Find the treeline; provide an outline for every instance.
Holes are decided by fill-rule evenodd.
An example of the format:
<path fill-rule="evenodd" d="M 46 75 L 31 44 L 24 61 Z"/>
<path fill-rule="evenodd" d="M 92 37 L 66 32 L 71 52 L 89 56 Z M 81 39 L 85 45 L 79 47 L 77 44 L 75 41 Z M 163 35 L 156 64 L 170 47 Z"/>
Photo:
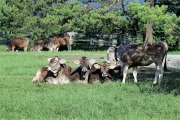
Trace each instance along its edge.
<path fill-rule="evenodd" d="M 128 0 L 127 5 L 126 5 L 124 0 L 117 0 L 106 2 L 98 1 L 102 5 L 99 7 L 91 7 L 91 1 L 87 2 L 83 2 L 83 0 L 73 0 L 69 1 L 65 0 L 0 0 L 0 31 L 6 32 L 11 39 L 23 37 L 29 37 L 33 41 L 38 39 L 59 36 L 63 34 L 68 32 L 73 31 L 80 33 L 102 33 L 106 34 L 119 33 L 129 33 L 134 36 L 138 36 L 138 34 L 145 37 L 139 38 L 141 42 L 145 40 L 146 33 L 146 29 L 149 25 L 148 20 L 151 20 L 153 23 L 152 27 L 153 29 L 153 41 L 157 41 L 162 40 L 167 41 L 169 45 L 175 45 L 176 42 L 179 41 L 179 33 L 180 17 L 179 17 L 171 11 L 172 12 L 168 11 L 170 6 L 161 4 L 155 4 L 150 10 L 149 7 L 150 1 L 143 4 L 136 2 L 129 2 L 132 0 Z"/>

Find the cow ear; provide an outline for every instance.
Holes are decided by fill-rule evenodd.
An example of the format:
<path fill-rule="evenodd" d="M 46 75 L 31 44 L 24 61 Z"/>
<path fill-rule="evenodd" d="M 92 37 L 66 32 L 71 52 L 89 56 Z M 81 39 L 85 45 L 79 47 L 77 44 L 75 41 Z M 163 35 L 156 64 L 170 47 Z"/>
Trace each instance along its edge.
<path fill-rule="evenodd" d="M 48 58 L 47 61 L 50 62 L 50 60 L 53 58 Z"/>
<path fill-rule="evenodd" d="M 79 60 L 75 60 L 74 63 L 79 65 L 80 63 L 80 61 Z"/>
<path fill-rule="evenodd" d="M 97 61 L 94 59 L 93 59 L 89 60 L 90 65 L 91 64 L 93 64 Z"/>
<path fill-rule="evenodd" d="M 60 64 L 62 64 L 66 63 L 66 60 L 65 59 L 61 59 L 60 61 L 59 59 Z"/>
<path fill-rule="evenodd" d="M 93 65 L 96 69 L 100 69 L 100 65 L 99 64 L 95 64 Z"/>
<path fill-rule="evenodd" d="M 117 66 L 113 64 L 109 66 L 109 69 L 113 69 Z"/>
<path fill-rule="evenodd" d="M 111 61 L 107 60 L 107 63 L 110 64 L 110 62 Z"/>

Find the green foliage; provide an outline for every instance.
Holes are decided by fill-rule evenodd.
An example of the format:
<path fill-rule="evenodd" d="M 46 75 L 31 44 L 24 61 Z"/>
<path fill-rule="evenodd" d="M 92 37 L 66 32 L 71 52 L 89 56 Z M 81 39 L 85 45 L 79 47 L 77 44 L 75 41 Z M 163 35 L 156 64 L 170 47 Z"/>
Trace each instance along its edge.
<path fill-rule="evenodd" d="M 138 22 L 138 26 L 139 30 L 138 31 L 143 34 L 148 25 L 147 22 L 147 20 L 152 20 L 153 22 L 154 37 L 154 41 L 161 41 L 159 40 L 167 41 L 169 45 L 170 44 L 174 44 L 175 42 L 175 40 L 169 37 L 172 33 L 172 28 L 178 27 L 177 26 L 178 19 L 177 16 L 175 14 L 171 14 L 166 12 L 167 8 L 167 6 L 163 5 L 161 7 L 157 5 L 153 7 L 151 8 L 153 9 L 149 9 L 149 3 L 146 3 L 143 5 L 138 2 L 133 3 L 132 1 L 129 5 L 129 7 L 128 12 L 131 17 L 132 20 L 137 20 Z M 161 35 L 157 34 L 160 32 L 161 32 Z M 134 24 L 133 22 L 132 24 Z M 162 35 L 164 36 L 161 36 Z"/>

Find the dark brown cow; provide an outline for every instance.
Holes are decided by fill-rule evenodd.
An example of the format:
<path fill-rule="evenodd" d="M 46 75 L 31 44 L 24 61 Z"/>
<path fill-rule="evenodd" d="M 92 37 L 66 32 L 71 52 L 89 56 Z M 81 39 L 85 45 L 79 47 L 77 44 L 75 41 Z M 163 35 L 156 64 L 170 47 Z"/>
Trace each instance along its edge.
<path fill-rule="evenodd" d="M 85 83 L 88 83 L 88 77 L 90 69 L 89 64 L 89 63 L 92 64 L 96 61 L 94 59 L 88 60 L 90 59 L 86 59 L 88 58 L 84 56 L 79 60 L 75 60 L 74 63 L 81 66 L 79 66 L 79 67 L 71 69 L 70 75 L 71 79 L 71 81 L 81 81 Z"/>
<path fill-rule="evenodd" d="M 61 46 L 67 46 L 68 50 L 71 50 L 71 46 L 73 42 L 73 40 L 72 36 L 64 36 L 60 37 L 56 37 L 53 42 L 52 47 L 54 51 L 58 51 Z"/>
<path fill-rule="evenodd" d="M 95 63 L 95 64 L 92 65 L 89 75 L 89 78 L 88 82 L 91 83 L 99 83 L 99 82 L 101 83 L 113 81 L 113 77 L 112 76 L 109 72 L 110 70 L 115 68 L 117 66 L 113 65 L 111 65 L 107 62 L 105 61 L 100 64 Z"/>
<path fill-rule="evenodd" d="M 35 51 L 40 52 L 42 50 L 48 50 L 53 51 L 52 43 L 53 44 L 55 38 L 47 38 L 45 39 L 40 39 L 35 42 L 31 49 L 31 51 Z"/>
<path fill-rule="evenodd" d="M 20 49 L 22 49 L 26 52 L 28 48 L 29 42 L 29 40 L 25 38 L 18 38 L 13 40 L 12 40 L 8 46 L 7 45 L 6 51 L 12 51 Z"/>
<path fill-rule="evenodd" d="M 156 69 L 155 78 L 153 82 L 153 84 L 155 84 L 157 83 L 157 79 L 159 79 L 158 83 L 160 84 L 163 76 L 163 71 L 162 66 L 163 60 L 165 57 L 164 70 L 166 70 L 166 59 L 168 48 L 168 46 L 166 42 L 155 42 L 153 43 L 145 43 L 129 44 L 122 47 L 117 48 L 117 55 L 119 59 L 119 62 L 121 66 L 123 74 L 123 78 L 122 83 L 125 83 L 125 81 L 127 74 L 128 68 L 133 67 L 134 84 L 135 83 L 137 83 L 137 66 L 147 66 L 154 62 L 156 66 Z"/>

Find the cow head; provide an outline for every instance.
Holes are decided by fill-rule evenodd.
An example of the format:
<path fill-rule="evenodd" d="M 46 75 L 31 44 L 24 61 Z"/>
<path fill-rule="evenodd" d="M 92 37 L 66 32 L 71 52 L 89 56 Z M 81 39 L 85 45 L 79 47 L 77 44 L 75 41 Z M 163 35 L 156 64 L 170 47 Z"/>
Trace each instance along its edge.
<path fill-rule="evenodd" d="M 92 64 L 96 61 L 94 59 L 88 60 L 87 57 L 83 56 L 80 60 L 75 60 L 74 63 L 80 65 L 80 67 L 82 71 L 83 72 L 87 72 L 87 71 L 89 68 L 89 63 Z"/>
<path fill-rule="evenodd" d="M 55 58 L 49 58 L 47 59 L 49 63 L 48 66 L 47 66 L 49 71 L 53 72 L 55 76 L 57 76 L 59 71 L 61 70 L 61 64 L 63 64 L 67 61 L 65 59 L 61 59 L 57 56 L 53 57 Z"/>
<path fill-rule="evenodd" d="M 115 65 L 110 65 L 110 63 L 105 61 L 100 64 L 97 64 L 97 63 L 93 65 L 96 69 L 100 69 L 102 77 L 106 77 L 110 75 L 108 73 L 109 69 L 113 69 L 117 66 Z"/>

